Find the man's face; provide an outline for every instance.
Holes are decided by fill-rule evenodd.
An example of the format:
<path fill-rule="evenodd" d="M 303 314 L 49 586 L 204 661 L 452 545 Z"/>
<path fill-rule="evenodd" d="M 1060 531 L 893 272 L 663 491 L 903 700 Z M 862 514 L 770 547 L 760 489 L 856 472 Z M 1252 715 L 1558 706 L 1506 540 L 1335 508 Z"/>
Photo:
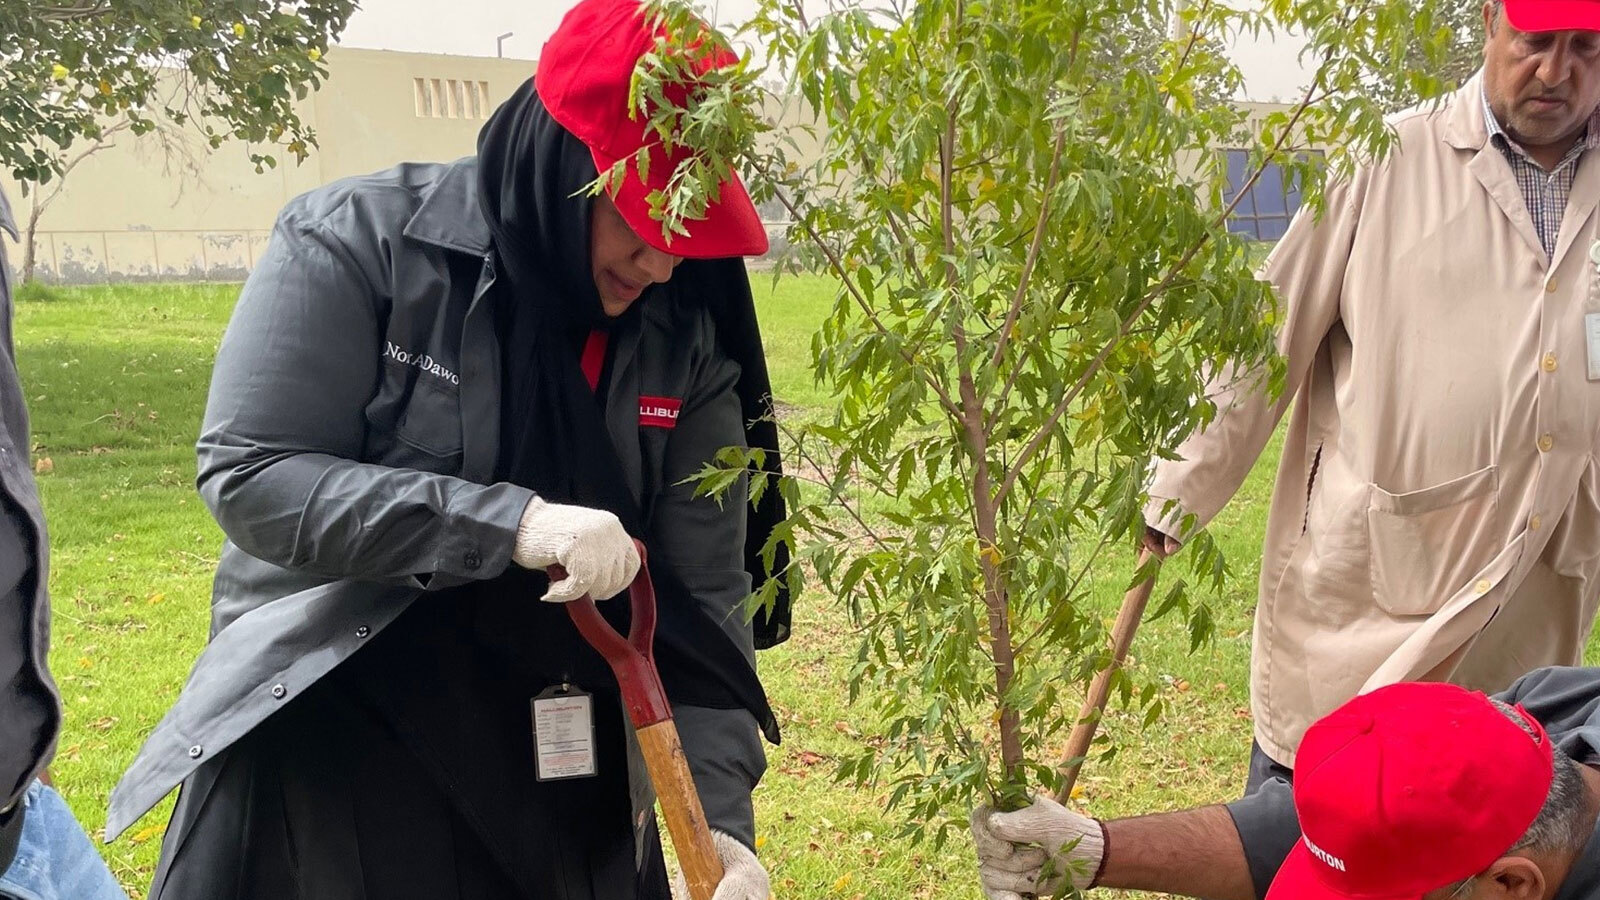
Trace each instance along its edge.
<path fill-rule="evenodd" d="M 1500 4 L 1488 3 L 1484 8 L 1487 37 L 1485 45 L 1485 85 L 1491 107 L 1504 128 L 1521 146 L 1531 149 L 1566 141 L 1578 134 L 1600 101 L 1600 32 L 1570 31 L 1530 33 L 1518 31 L 1509 24 Z"/>
<path fill-rule="evenodd" d="M 605 315 L 614 318 L 623 315 L 650 284 L 667 282 L 682 259 L 660 251 L 644 242 L 623 219 L 610 198 L 603 194 L 594 200 L 592 209 L 590 242 L 592 275 Z"/>

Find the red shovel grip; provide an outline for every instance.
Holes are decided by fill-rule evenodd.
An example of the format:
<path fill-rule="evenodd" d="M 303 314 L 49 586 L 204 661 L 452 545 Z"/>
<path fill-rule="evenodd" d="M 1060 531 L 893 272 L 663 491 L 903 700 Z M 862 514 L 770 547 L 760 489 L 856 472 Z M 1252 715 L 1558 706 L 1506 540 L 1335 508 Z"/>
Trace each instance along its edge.
<path fill-rule="evenodd" d="M 618 681 L 624 705 L 636 730 L 673 718 L 653 659 L 653 641 L 656 623 L 656 600 L 647 565 L 645 545 L 636 540 L 635 545 L 640 558 L 640 568 L 629 589 L 631 620 L 628 636 L 624 637 L 609 624 L 600 612 L 594 599 L 588 594 L 565 605 L 569 615 L 582 636 L 607 661 Z M 546 570 L 552 580 L 563 580 L 568 574 L 559 566 L 551 566 Z"/>

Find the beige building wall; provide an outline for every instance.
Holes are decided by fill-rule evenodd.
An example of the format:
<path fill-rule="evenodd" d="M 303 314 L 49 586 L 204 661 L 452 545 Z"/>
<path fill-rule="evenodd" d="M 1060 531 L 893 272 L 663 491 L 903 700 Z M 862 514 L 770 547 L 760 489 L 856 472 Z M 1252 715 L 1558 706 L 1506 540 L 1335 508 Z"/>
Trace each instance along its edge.
<path fill-rule="evenodd" d="M 335 48 L 327 57 L 329 75 L 321 89 L 301 103 L 301 116 L 318 134 L 319 146 L 303 164 L 281 159 L 277 168 L 258 175 L 243 144 L 230 144 L 208 154 L 197 130 L 187 128 L 185 141 L 199 167 L 190 173 L 181 162 L 166 157 L 158 140 L 121 135 L 70 173 L 59 196 L 41 214 L 36 235 L 36 277 L 45 281 L 93 282 L 102 280 L 241 279 L 258 257 L 278 211 L 292 196 L 342 177 L 376 171 L 403 161 L 445 161 L 474 153 L 477 134 L 490 112 L 534 72 L 533 61 Z M 0 186 L 11 200 L 20 227 L 25 225 L 33 203 L 8 176 L 0 175 Z M 6 247 L 12 268 L 22 266 L 22 247 Z"/>
<path fill-rule="evenodd" d="M 378 171 L 404 161 L 447 161 L 474 153 L 477 135 L 488 115 L 535 71 L 533 61 L 335 48 L 327 57 L 329 75 L 322 88 L 300 104 L 301 118 L 317 131 L 319 145 L 302 165 L 281 158 L 278 167 L 258 174 L 245 146 L 232 143 L 208 154 L 196 128 L 184 131 L 195 170 L 164 154 L 160 140 L 122 135 L 71 172 L 60 195 L 44 210 L 36 232 L 36 279 L 72 283 L 138 280 L 241 280 L 261 254 L 278 211 L 293 197 L 339 178 Z M 25 226 L 33 203 L 8 176 L 0 173 L 0 190 L 6 191 L 21 226 Z M 794 108 L 770 110 L 793 125 L 812 119 L 798 102 Z M 798 133 L 802 158 L 817 153 L 818 138 Z M 1254 120 L 1283 106 L 1246 103 Z M 781 207 L 774 202 L 763 207 L 763 216 L 774 222 L 785 218 Z M 21 269 L 22 247 L 7 246 L 11 268 Z M 1197 158 L 1179 159 L 1179 170 L 1194 174 Z M 774 227 L 774 251 L 783 250 Z"/>

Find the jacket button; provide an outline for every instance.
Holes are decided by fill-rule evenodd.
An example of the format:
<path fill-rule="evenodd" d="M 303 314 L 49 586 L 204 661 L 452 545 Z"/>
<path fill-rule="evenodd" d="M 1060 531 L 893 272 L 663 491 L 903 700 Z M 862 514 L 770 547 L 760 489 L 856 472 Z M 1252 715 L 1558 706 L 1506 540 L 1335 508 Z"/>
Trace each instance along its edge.
<path fill-rule="evenodd" d="M 197 759 L 201 757 L 203 753 L 202 745 L 192 745 L 188 750 L 188 756 L 192 759 Z"/>
<path fill-rule="evenodd" d="M 271 691 L 272 696 L 276 699 L 282 699 L 287 695 L 287 691 L 284 685 L 280 684 L 276 684 L 272 686 Z"/>
<path fill-rule="evenodd" d="M 362 625 L 363 626 L 358 626 L 355 632 L 357 637 L 363 639 L 369 636 L 370 630 L 368 626 Z"/>
<path fill-rule="evenodd" d="M 465 554 L 463 560 L 465 567 L 470 570 L 475 570 L 479 568 L 481 564 L 481 557 L 477 550 L 468 550 Z"/>

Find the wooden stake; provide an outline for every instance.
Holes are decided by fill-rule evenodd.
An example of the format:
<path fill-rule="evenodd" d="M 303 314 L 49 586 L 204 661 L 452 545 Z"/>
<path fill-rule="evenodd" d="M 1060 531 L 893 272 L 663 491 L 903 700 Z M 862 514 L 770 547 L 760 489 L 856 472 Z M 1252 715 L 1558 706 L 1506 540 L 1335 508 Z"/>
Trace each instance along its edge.
<path fill-rule="evenodd" d="M 1070 736 L 1061 768 L 1062 781 L 1056 795 L 1057 802 L 1065 804 L 1069 799 L 1107 703 L 1112 678 L 1123 665 L 1154 588 L 1158 570 L 1152 570 L 1149 577 L 1137 584 L 1126 594 L 1112 629 L 1112 659 L 1108 666 L 1096 674 L 1086 695 L 1075 726 Z M 1144 550 L 1139 557 L 1139 568 L 1143 570 L 1151 554 Z"/>

